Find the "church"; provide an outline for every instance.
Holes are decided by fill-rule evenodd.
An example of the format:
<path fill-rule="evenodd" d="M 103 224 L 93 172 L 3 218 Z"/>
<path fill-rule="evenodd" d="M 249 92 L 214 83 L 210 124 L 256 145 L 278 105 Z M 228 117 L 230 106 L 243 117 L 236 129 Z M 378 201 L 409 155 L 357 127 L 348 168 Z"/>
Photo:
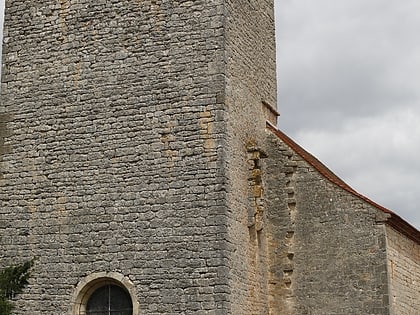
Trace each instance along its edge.
<path fill-rule="evenodd" d="M 420 312 L 420 232 L 394 212 L 383 207 L 354 190 L 277 127 L 276 75 L 273 0 L 112 0 L 6 1 L 3 45 L 0 112 L 0 268 L 35 259 L 28 286 L 13 299 L 15 315 L 147 315 L 170 314 L 219 315 L 414 315 Z"/>

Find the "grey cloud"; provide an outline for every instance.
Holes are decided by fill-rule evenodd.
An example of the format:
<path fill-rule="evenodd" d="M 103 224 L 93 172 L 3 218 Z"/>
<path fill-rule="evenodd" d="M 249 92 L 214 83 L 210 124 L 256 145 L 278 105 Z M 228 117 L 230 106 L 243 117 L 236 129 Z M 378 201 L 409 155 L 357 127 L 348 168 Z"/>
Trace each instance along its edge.
<path fill-rule="evenodd" d="M 319 158 L 355 189 L 375 201 L 395 211 L 420 228 L 420 217 L 418 213 L 420 206 L 419 192 L 420 188 L 418 177 L 420 173 L 420 161 L 418 157 L 420 150 L 420 109 L 416 112 L 409 108 L 396 110 L 370 118 L 362 118 L 343 121 L 341 127 L 336 132 L 332 133 L 328 130 L 299 130 L 296 135 L 296 139 Z"/>
<path fill-rule="evenodd" d="M 348 118 L 371 115 L 379 111 L 385 111 L 390 107 L 411 102 L 418 97 L 417 85 L 413 82 L 418 82 L 420 70 L 418 54 L 420 43 L 411 39 L 416 38 L 414 31 L 420 29 L 420 18 L 408 12 L 418 7 L 417 3 L 408 1 L 405 6 L 388 1 L 338 1 L 332 2 L 323 0 L 316 3 L 304 1 L 277 1 L 278 37 L 279 109 L 285 116 L 289 110 L 292 116 L 306 126 L 314 127 L 320 123 L 333 129 L 340 114 Z M 282 123 L 288 128 L 294 128 L 294 124 L 282 118 Z"/>
<path fill-rule="evenodd" d="M 420 81 L 420 39 L 417 34 L 420 27 L 420 2 L 416 0 L 395 1 L 391 0 L 321 0 L 317 1 L 301 0 L 276 0 L 278 76 L 278 108 L 281 114 L 279 126 L 322 161 L 359 192 L 398 213 L 419 228 L 420 224 L 420 158 L 420 90 L 418 85 Z"/>

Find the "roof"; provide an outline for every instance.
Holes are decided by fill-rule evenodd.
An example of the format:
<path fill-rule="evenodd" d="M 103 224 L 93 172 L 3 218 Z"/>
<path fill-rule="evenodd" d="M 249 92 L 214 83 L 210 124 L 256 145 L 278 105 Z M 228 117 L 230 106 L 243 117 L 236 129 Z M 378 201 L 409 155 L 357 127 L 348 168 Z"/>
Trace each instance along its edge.
<path fill-rule="evenodd" d="M 400 232 L 420 245 L 420 231 L 418 230 L 392 211 L 380 205 L 359 193 L 352 188 L 336 175 L 314 156 L 299 145 L 284 133 L 267 121 L 267 129 L 271 131 L 296 153 L 319 172 L 324 177 L 332 183 L 338 186 L 357 197 L 361 199 L 386 214 L 386 218 L 385 222 L 396 230 Z"/>

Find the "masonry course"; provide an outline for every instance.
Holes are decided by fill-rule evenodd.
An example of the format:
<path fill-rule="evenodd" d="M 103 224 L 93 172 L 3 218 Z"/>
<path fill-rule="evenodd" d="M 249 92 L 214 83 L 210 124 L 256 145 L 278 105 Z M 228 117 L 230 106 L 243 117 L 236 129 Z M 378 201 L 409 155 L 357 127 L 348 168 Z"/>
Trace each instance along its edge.
<path fill-rule="evenodd" d="M 127 1 L 107 0 L 35 1 L 6 2 L 0 112 L 0 220 L 1 266 L 37 257 L 28 289 L 16 298 L 16 314 L 83 314 L 90 292 L 103 281 L 119 284 L 131 294 L 134 314 L 391 314 L 402 309 L 409 315 L 418 306 L 409 300 L 418 292 L 418 284 L 403 280 L 418 269 L 418 242 L 387 224 L 389 214 L 319 171 L 298 148 L 265 120 L 275 122 L 276 87 L 273 1 L 214 0 L 210 1 Z M 395 296 L 392 304 L 390 297 L 401 285 L 410 297 Z M 398 262 L 398 275 L 389 280 L 391 261 Z M 396 261 L 400 251 L 406 253 L 407 260 Z"/>

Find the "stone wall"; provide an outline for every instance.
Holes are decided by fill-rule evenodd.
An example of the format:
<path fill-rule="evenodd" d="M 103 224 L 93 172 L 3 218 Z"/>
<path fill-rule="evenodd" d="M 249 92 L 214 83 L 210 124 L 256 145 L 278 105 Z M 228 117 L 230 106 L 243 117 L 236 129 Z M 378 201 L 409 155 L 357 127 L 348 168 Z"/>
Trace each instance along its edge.
<path fill-rule="evenodd" d="M 417 314 L 420 309 L 420 246 L 414 241 L 409 239 L 405 236 L 395 230 L 391 227 L 387 227 L 386 231 L 387 243 L 388 272 L 389 284 L 389 290 L 391 310 L 390 314 L 395 315 L 412 315 Z"/>
<path fill-rule="evenodd" d="M 386 216 L 373 205 L 346 188 L 318 161 L 283 136 L 265 128 L 265 108 L 276 104 L 273 0 L 155 1 L 24 1 L 7 1 L 6 8 L 0 112 L 0 250 L 1 266 L 36 257 L 36 264 L 27 290 L 17 297 L 16 314 L 72 314 L 72 302 L 84 300 L 74 295 L 91 279 L 101 282 L 100 275 L 115 275 L 128 285 L 139 314 L 296 314 L 305 315 L 390 314 L 388 292 L 392 295 L 392 312 L 412 315 L 416 288 L 406 285 L 412 272 L 418 273 L 418 248 L 390 228 L 385 227 Z"/>
<path fill-rule="evenodd" d="M 229 212 L 229 236 L 232 248 L 231 270 L 232 274 L 230 285 L 234 301 L 233 314 L 267 314 L 267 260 L 265 231 L 261 220 L 264 216 L 262 204 L 264 197 L 264 189 L 261 182 L 261 167 L 264 153 L 260 151 L 264 138 L 265 121 L 262 100 L 275 105 L 276 99 L 274 20 L 273 0 L 248 1 L 240 0 L 228 0 L 226 4 L 226 59 L 227 63 L 226 80 L 227 134 L 227 149 L 226 165 L 228 185 L 227 198 Z"/>
<path fill-rule="evenodd" d="M 2 74 L 1 113 L 12 118 L 5 125 L 1 123 L 1 135 L 8 150 L 2 150 L 0 189 L 1 264 L 9 264 L 31 257 L 37 257 L 32 279 L 25 293 L 18 298 L 16 314 L 68 314 L 75 286 L 91 273 L 116 272 L 128 277 L 135 286 L 141 314 L 228 314 L 230 307 L 228 284 L 226 182 L 221 158 L 226 150 L 222 142 L 225 137 L 224 90 L 224 1 L 25 1 L 7 1 L 5 22 L 4 69 Z"/>
<path fill-rule="evenodd" d="M 267 178 L 266 185 L 267 206 L 266 208 L 269 224 L 270 280 L 270 296 L 271 314 L 292 314 L 311 315 L 334 314 L 338 315 L 357 314 L 389 314 L 388 299 L 385 230 L 379 210 L 335 184 L 282 141 L 277 135 L 269 134 L 266 149 L 268 157 L 265 161 Z"/>
<path fill-rule="evenodd" d="M 259 147 L 264 126 L 262 101 L 275 104 L 275 66 L 273 1 L 151 1 L 34 1 L 6 1 L 0 117 L 0 202 L 1 264 L 5 265 L 33 257 L 37 258 L 30 284 L 25 292 L 17 298 L 16 314 L 69 314 L 75 291 L 93 274 L 117 274 L 133 285 L 130 294 L 137 296 L 140 314 L 262 314 L 267 312 L 266 299 L 267 282 L 265 238 L 260 225 L 255 229 L 254 218 L 261 213 L 262 195 Z"/>

